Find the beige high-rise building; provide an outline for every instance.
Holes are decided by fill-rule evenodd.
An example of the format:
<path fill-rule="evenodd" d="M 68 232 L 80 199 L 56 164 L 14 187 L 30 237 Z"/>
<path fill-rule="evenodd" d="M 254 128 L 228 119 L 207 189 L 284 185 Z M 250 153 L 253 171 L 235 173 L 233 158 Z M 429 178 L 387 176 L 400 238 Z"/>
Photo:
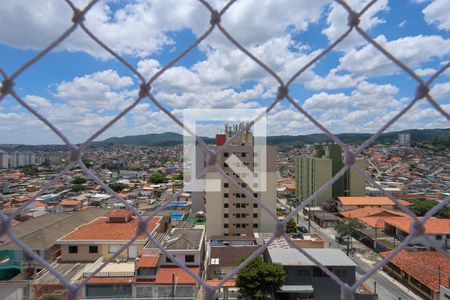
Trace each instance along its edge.
<path fill-rule="evenodd" d="M 218 191 L 206 191 L 204 194 L 206 217 L 206 233 L 208 237 L 212 235 L 250 235 L 255 232 L 274 232 L 275 220 L 263 209 L 258 204 L 254 203 L 252 198 L 243 193 L 233 184 L 227 180 L 218 172 L 207 172 L 206 180 L 215 179 L 220 181 L 220 187 Z M 264 146 L 266 151 L 264 156 L 260 151 L 255 151 L 254 138 L 251 131 L 246 131 L 239 136 L 217 157 L 217 162 L 229 176 L 250 193 L 259 198 L 264 205 L 274 213 L 276 210 L 276 157 L 277 151 L 275 146 Z M 263 188 L 261 191 L 254 191 L 252 186 L 250 186 L 229 167 L 226 162 L 233 154 L 240 160 L 243 165 L 256 174 L 255 170 L 256 164 L 265 164 L 264 170 L 256 175 L 261 177 Z M 245 124 L 235 124 L 237 125 L 226 126 L 225 133 L 216 135 L 216 144 L 215 149 L 217 149 L 232 137 Z"/>

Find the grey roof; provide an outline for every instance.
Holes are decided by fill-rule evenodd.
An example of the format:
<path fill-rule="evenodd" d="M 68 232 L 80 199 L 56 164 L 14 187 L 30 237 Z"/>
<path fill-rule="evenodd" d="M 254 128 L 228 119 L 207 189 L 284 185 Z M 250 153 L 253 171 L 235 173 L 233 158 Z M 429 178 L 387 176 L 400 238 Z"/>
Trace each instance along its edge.
<path fill-rule="evenodd" d="M 88 263 L 59 263 L 52 265 L 53 269 L 60 273 L 69 281 L 73 283 L 81 278 L 85 269 L 92 264 Z M 62 284 L 53 274 L 47 271 L 43 271 L 33 282 L 33 284 Z"/>
<path fill-rule="evenodd" d="M 204 234 L 205 229 L 193 228 L 188 229 L 184 228 L 175 228 L 172 232 L 170 239 L 166 241 L 165 248 L 169 250 L 196 250 L 200 248 Z"/>
<path fill-rule="evenodd" d="M 12 232 L 19 238 L 34 250 L 40 250 L 47 249 L 54 245 L 56 240 L 67 234 L 76 228 L 97 218 L 106 214 L 106 209 L 92 207 L 81 211 L 69 213 L 49 213 L 23 222 L 12 227 Z M 3 243 L 1 243 L 0 250 L 17 250 L 20 248 L 12 242 L 9 237 L 6 235 L 0 238 Z"/>
<path fill-rule="evenodd" d="M 312 285 L 284 285 L 280 287 L 280 292 L 293 293 L 313 293 L 314 291 L 314 289 Z"/>
<path fill-rule="evenodd" d="M 325 248 L 312 248 L 308 249 L 302 249 L 320 263 L 325 266 L 357 266 L 351 259 L 346 256 L 344 252 L 339 249 Z M 285 266 L 312 266 L 317 265 L 303 254 L 294 248 L 284 249 L 286 248 L 268 248 L 268 253 L 272 262 L 281 264 Z"/>

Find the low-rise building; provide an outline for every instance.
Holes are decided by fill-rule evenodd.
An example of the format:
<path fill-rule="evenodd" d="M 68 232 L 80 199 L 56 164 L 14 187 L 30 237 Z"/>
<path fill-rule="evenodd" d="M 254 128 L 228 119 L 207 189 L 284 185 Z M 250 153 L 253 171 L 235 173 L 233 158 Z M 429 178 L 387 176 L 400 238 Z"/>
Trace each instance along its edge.
<path fill-rule="evenodd" d="M 406 249 L 401 251 L 389 262 L 383 267 L 388 273 L 403 283 L 423 297 L 425 299 L 434 300 L 438 300 L 441 288 L 443 286 L 444 290 L 450 288 L 449 282 L 450 274 L 450 264 L 447 257 L 438 251 L 419 251 Z M 386 258 L 389 254 L 389 252 L 382 252 L 381 255 Z"/>
<path fill-rule="evenodd" d="M 433 247 L 429 240 L 431 240 L 437 245 L 442 248 L 446 249 L 450 249 L 450 219 L 445 219 L 431 218 L 426 221 L 424 225 L 425 229 L 424 235 L 418 236 L 413 238 L 409 244 L 414 245 L 425 247 L 428 249 L 432 249 Z M 401 241 L 402 241 L 410 234 L 410 230 L 412 219 L 410 218 L 397 218 L 395 219 L 390 219 L 385 221 L 385 225 L 384 229 L 385 233 L 390 235 Z"/>
<path fill-rule="evenodd" d="M 370 207 L 376 207 L 388 209 L 393 209 L 397 208 L 396 203 L 389 198 L 384 196 L 382 197 L 370 197 L 366 196 L 364 197 L 338 197 L 336 202 L 339 211 L 345 211 L 354 210 L 359 208 Z M 410 202 L 402 200 L 397 200 L 404 206 L 410 206 L 411 204 Z"/>

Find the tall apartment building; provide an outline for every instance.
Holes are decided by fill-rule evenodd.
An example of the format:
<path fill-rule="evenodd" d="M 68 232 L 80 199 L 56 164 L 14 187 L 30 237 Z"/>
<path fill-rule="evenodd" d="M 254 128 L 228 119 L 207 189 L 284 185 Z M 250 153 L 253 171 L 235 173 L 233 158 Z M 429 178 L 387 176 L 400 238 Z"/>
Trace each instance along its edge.
<path fill-rule="evenodd" d="M 214 179 L 220 181 L 220 187 L 218 191 L 210 191 L 207 189 L 204 194 L 206 217 L 206 226 L 207 236 L 216 235 L 229 235 L 231 236 L 250 235 L 256 232 L 274 232 L 275 221 L 270 215 L 249 197 L 238 189 L 234 184 L 223 178 L 220 173 L 209 171 L 206 176 L 207 180 Z M 263 151 L 255 150 L 260 148 L 254 145 L 254 138 L 252 132 L 248 130 L 237 137 L 222 153 L 217 159 L 218 163 L 229 176 L 250 193 L 259 198 L 264 205 L 268 207 L 271 211 L 275 212 L 276 208 L 276 157 L 277 151 L 275 146 L 265 146 L 265 156 Z M 254 191 L 252 186 L 250 186 L 229 167 L 225 161 L 234 154 L 241 160 L 243 165 L 253 172 L 258 164 L 266 164 L 262 174 L 257 174 L 265 187 L 259 191 Z M 246 124 L 225 125 L 225 133 L 216 135 L 216 142 L 215 149 L 224 144 Z"/>
<path fill-rule="evenodd" d="M 9 156 L 7 152 L 1 151 L 0 152 L 0 169 L 7 169 L 9 165 L 8 163 L 9 161 Z"/>
<path fill-rule="evenodd" d="M 399 132 L 397 141 L 399 145 L 409 145 L 410 143 L 411 138 L 410 137 L 410 133 L 400 133 Z"/>
<path fill-rule="evenodd" d="M 15 168 L 23 166 L 32 165 L 36 165 L 36 157 L 34 153 L 30 152 L 12 152 L 8 153 L 3 151 L 0 151 L 0 169 Z"/>
<path fill-rule="evenodd" d="M 296 158 L 296 196 L 300 201 L 304 201 L 315 192 L 341 170 L 343 166 L 342 151 L 341 147 L 335 143 L 330 145 L 317 145 L 315 146 L 311 157 L 303 156 Z M 316 197 L 313 205 L 318 205 L 323 202 L 328 200 L 335 199 L 340 196 L 365 196 L 365 179 L 352 169 L 347 172 L 330 187 L 326 189 Z M 365 166 L 365 161 L 358 157 L 355 162 L 364 170 Z"/>

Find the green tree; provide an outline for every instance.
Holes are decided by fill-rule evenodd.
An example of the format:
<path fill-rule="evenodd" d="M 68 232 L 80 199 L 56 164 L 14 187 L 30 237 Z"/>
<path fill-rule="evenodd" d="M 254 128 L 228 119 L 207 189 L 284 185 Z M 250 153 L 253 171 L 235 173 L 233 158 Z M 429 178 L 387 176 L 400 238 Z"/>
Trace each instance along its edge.
<path fill-rule="evenodd" d="M 299 226 L 298 228 L 296 221 L 292 218 L 286 223 L 286 233 L 294 233 L 299 231 Z"/>
<path fill-rule="evenodd" d="M 86 179 L 82 177 L 75 177 L 72 181 L 71 183 L 74 184 L 82 184 L 86 183 Z"/>
<path fill-rule="evenodd" d="M 408 208 L 418 216 L 423 216 L 437 204 L 435 201 L 423 200 L 414 198 L 410 198 L 408 199 L 404 199 L 407 201 L 413 204 Z M 450 207 L 446 206 L 437 212 L 434 216 L 438 218 L 450 218 Z"/>
<path fill-rule="evenodd" d="M 71 189 L 73 190 L 71 191 L 78 192 L 82 191 L 86 188 L 83 185 L 79 184 L 73 184 Z"/>
<path fill-rule="evenodd" d="M 236 285 L 240 288 L 240 293 L 245 299 L 258 300 L 266 299 L 267 295 L 271 295 L 273 299 L 277 290 L 281 287 L 285 279 L 285 272 L 282 265 L 278 264 L 264 262 L 262 257 L 257 257 L 239 272 L 236 281 Z"/>
<path fill-rule="evenodd" d="M 24 166 L 23 168 L 22 166 L 22 171 L 25 175 L 29 176 L 33 176 L 38 174 L 38 169 L 36 167 L 32 166 Z"/>
<path fill-rule="evenodd" d="M 124 189 L 128 187 L 127 185 L 122 183 L 116 182 L 115 183 L 111 183 L 107 185 L 112 189 L 112 190 L 116 192 L 120 192 Z"/>
<path fill-rule="evenodd" d="M 342 238 L 347 239 L 347 254 L 348 256 L 350 252 L 350 248 L 352 240 L 352 234 L 356 231 L 361 229 L 365 227 L 364 226 L 359 220 L 353 218 L 349 218 L 338 222 L 336 226 L 336 231 Z"/>
<path fill-rule="evenodd" d="M 180 173 L 174 176 L 173 179 L 174 180 L 182 180 L 184 179 L 183 172 L 180 172 Z"/>
<path fill-rule="evenodd" d="M 167 179 L 165 175 L 160 171 L 159 171 L 152 174 L 151 175 L 148 180 L 148 182 L 155 184 L 166 183 L 167 181 Z"/>

